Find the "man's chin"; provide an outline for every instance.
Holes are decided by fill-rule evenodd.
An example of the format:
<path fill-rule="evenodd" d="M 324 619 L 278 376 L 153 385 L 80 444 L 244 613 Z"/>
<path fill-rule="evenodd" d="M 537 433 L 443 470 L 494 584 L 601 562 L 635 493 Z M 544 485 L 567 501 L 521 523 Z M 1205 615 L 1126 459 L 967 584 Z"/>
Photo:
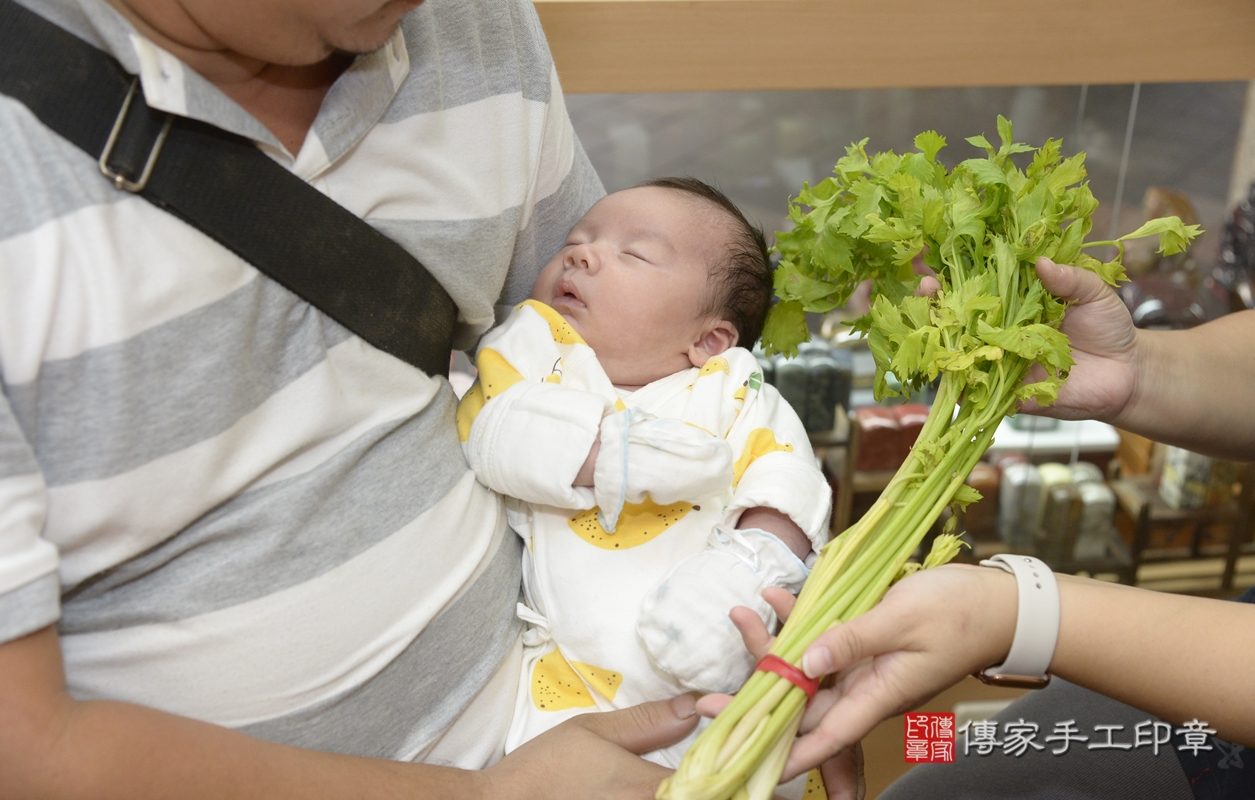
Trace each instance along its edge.
<path fill-rule="evenodd" d="M 421 5 L 424 0 L 390 0 L 369 17 L 361 21 L 350 31 L 345 31 L 333 41 L 327 40 L 328 47 L 332 54 L 364 55 L 379 49 L 394 36 L 404 16 Z"/>

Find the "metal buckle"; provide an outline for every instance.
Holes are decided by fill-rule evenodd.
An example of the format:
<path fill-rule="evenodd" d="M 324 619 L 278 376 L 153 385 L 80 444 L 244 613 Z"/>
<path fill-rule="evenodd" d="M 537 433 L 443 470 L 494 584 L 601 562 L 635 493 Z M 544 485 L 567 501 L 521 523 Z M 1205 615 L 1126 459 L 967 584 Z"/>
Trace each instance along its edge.
<path fill-rule="evenodd" d="M 1000 687 L 1026 689 L 1034 690 L 1044 688 L 1049 684 L 1052 676 L 1048 674 L 1043 677 L 1013 676 L 1007 675 L 990 675 L 983 670 L 973 673 L 973 677 L 988 685 Z"/>
<path fill-rule="evenodd" d="M 117 189 L 137 193 L 143 190 L 150 178 L 159 154 L 164 144 L 173 121 L 173 115 L 168 115 L 162 128 L 157 137 L 138 180 L 132 182 L 122 174 L 111 169 L 108 162 L 120 133 L 139 83 L 136 77 L 132 82 L 99 160 L 98 164 L 101 172 L 105 177 L 109 178 Z"/>

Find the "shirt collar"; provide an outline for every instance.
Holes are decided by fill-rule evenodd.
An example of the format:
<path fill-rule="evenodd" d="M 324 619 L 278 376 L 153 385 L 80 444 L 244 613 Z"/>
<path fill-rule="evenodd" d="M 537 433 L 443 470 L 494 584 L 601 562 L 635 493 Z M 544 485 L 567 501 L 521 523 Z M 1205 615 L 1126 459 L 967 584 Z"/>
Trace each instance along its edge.
<path fill-rule="evenodd" d="M 17 0 L 24 5 L 117 59 L 126 71 L 139 75 L 149 107 L 198 120 L 251 139 L 280 160 L 291 159 L 275 136 L 253 116 L 185 64 L 141 35 L 130 22 L 104 0 Z M 403 33 L 399 29 L 383 47 L 359 57 L 331 88 L 311 129 L 318 142 L 306 142 L 306 149 L 318 154 L 299 172 L 318 172 L 349 151 L 381 117 L 410 69 Z"/>

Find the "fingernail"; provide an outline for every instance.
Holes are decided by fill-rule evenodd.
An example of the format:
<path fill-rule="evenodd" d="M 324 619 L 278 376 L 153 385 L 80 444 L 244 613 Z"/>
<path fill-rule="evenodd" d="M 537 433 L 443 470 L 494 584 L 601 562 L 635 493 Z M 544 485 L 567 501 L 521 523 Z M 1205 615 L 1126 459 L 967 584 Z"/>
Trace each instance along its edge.
<path fill-rule="evenodd" d="M 678 719 L 685 720 L 693 717 L 696 713 L 696 698 L 691 694 L 685 693 L 672 698 L 671 705 L 673 712 Z"/>
<path fill-rule="evenodd" d="M 817 678 L 830 673 L 833 669 L 833 660 L 829 650 L 822 647 L 813 647 L 804 653 L 801 664 L 803 672 L 810 678 Z"/>

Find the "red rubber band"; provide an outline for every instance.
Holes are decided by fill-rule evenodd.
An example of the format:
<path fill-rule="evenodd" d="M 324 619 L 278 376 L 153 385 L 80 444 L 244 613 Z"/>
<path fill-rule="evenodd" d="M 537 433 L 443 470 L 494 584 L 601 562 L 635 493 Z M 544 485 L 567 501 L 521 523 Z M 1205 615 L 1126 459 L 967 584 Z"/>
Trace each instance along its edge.
<path fill-rule="evenodd" d="M 816 678 L 808 678 L 802 670 L 777 656 L 769 654 L 761 659 L 756 666 L 756 670 L 774 673 L 801 689 L 807 694 L 809 700 L 813 699 L 818 691 L 820 680 Z"/>

